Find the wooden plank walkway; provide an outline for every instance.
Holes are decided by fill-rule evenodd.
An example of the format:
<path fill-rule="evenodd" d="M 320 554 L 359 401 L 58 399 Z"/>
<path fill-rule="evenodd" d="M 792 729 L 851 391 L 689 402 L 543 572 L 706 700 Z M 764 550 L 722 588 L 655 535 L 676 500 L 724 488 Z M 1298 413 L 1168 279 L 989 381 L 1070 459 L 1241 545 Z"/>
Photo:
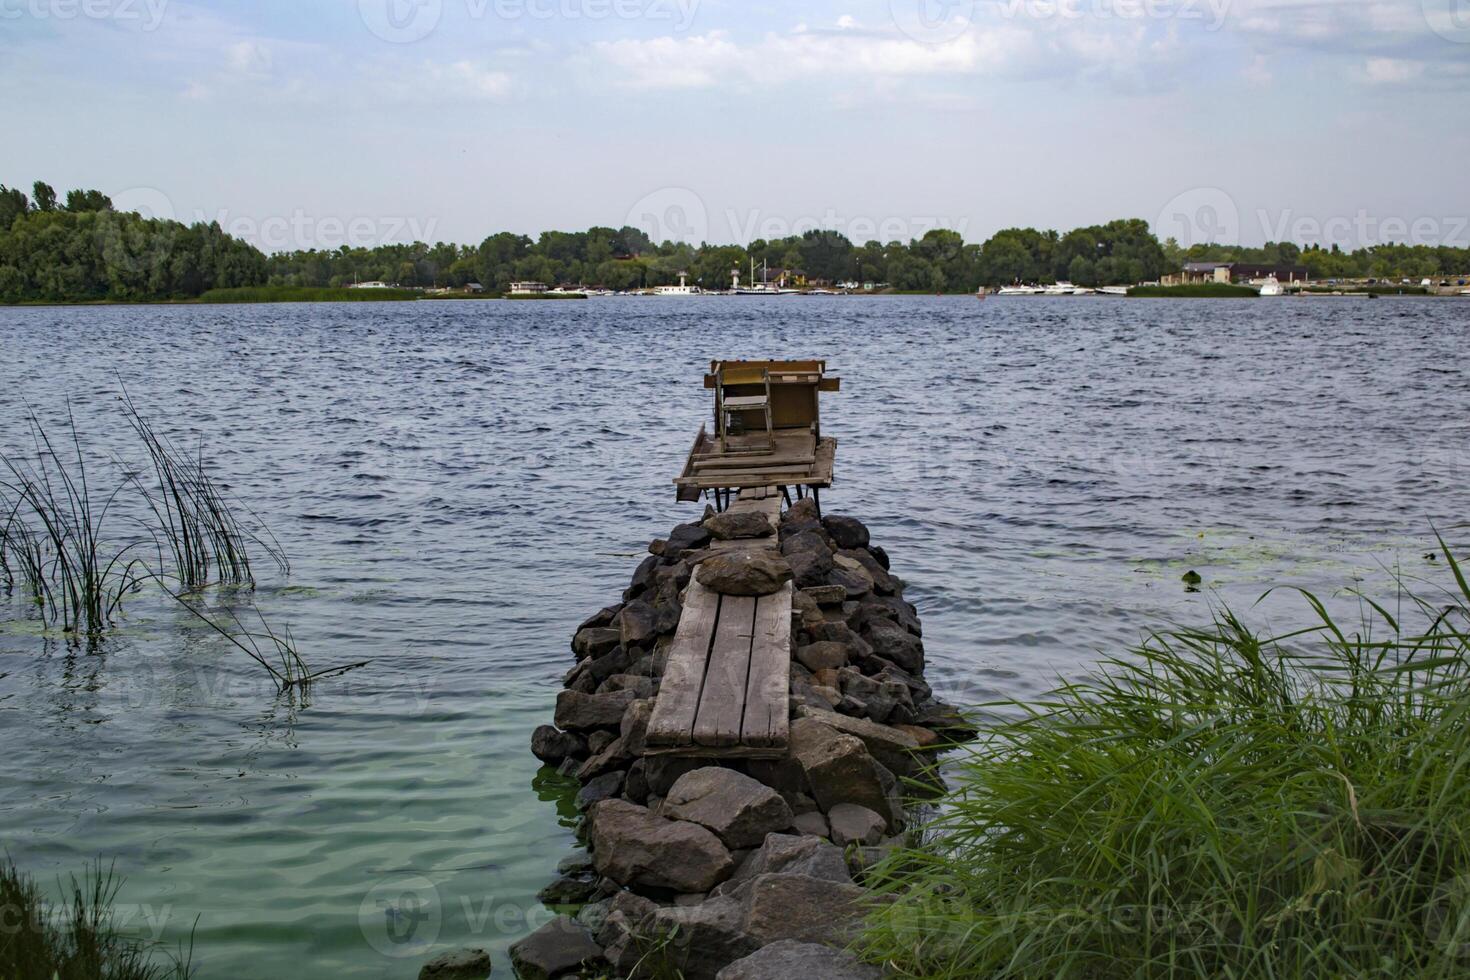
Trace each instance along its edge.
<path fill-rule="evenodd" d="M 792 583 L 771 595 L 760 597 L 721 596 L 692 579 L 685 594 L 682 614 L 669 654 L 647 733 L 648 753 L 694 756 L 781 757 L 785 752 L 788 734 Z M 779 516 L 780 494 L 763 490 L 745 491 L 731 509 L 757 510 L 775 521 Z M 775 547 L 774 538 L 729 543 L 749 547 Z"/>

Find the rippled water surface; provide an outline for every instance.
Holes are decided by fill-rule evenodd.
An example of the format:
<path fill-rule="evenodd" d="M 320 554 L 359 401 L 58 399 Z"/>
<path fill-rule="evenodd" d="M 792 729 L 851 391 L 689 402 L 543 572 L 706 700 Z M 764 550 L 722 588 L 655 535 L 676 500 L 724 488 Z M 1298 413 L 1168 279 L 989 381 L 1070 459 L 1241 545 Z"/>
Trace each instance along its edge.
<path fill-rule="evenodd" d="M 1389 590 L 1393 572 L 1434 576 L 1432 527 L 1465 541 L 1469 301 L 1323 299 L 1258 301 L 790 297 L 275 306 L 0 310 L 0 446 L 25 448 L 25 403 L 55 426 L 69 400 L 89 451 L 141 462 L 116 409 L 120 381 L 157 425 L 190 446 L 200 441 L 219 476 L 275 531 L 293 562 L 289 576 L 265 574 L 254 599 L 273 623 L 288 624 L 313 665 L 368 659 L 369 667 L 319 685 L 306 705 L 278 701 L 252 665 L 156 596 L 137 595 L 120 630 L 98 651 L 73 650 L 7 605 L 0 640 L 0 843 L 47 883 L 101 855 L 129 878 L 120 899 L 138 934 L 194 938 L 201 975 L 412 977 L 429 949 L 471 943 L 500 950 L 544 915 L 533 898 L 571 842 L 564 786 L 539 772 L 526 747 L 531 728 L 548 719 L 574 625 L 618 594 L 648 541 L 700 509 L 675 503 L 670 483 L 707 408 L 699 373 L 716 356 L 824 356 L 845 385 L 824 401 L 824 431 L 840 438 L 837 479 L 823 506 L 867 520 L 923 614 L 932 683 L 952 701 L 1033 694 L 1167 621 L 1200 621 L 1215 601 L 1247 608 L 1268 585 Z M 1250 610 L 1256 623 L 1302 623 L 1302 603 L 1283 591 Z M 1179 577 L 1193 567 L 1206 590 L 1187 594 Z"/>

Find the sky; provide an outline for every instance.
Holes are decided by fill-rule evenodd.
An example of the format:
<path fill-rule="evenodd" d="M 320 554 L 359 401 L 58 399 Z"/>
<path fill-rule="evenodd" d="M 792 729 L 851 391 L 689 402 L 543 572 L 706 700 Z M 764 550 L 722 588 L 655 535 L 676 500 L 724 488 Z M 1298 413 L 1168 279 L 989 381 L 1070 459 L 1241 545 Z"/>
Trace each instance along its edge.
<path fill-rule="evenodd" d="M 944 226 L 975 242 L 1006 226 L 1066 229 L 1128 216 L 1148 220 L 1160 237 L 1257 245 L 1270 239 L 1361 247 L 1385 241 L 1470 245 L 1470 0 L 875 0 L 859 3 L 653 0 L 0 0 L 0 184 L 101 188 L 123 208 L 186 221 L 211 220 L 269 251 L 418 240 L 475 243 L 492 233 L 636 225 L 656 238 L 736 244 L 822 227 L 857 240 L 907 240 Z"/>

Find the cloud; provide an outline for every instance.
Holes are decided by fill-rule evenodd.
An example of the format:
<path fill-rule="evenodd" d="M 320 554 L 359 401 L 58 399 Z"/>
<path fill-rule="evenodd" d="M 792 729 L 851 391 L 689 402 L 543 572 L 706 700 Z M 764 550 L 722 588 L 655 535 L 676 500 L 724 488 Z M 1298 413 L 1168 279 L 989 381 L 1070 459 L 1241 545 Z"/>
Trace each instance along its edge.
<path fill-rule="evenodd" d="M 1424 66 L 1420 63 L 1385 57 L 1369 57 L 1364 65 L 1364 76 L 1370 84 L 1399 84 L 1416 79 L 1422 75 Z"/>
<path fill-rule="evenodd" d="M 231 70 L 239 74 L 261 77 L 270 75 L 273 64 L 272 52 L 263 45 L 253 40 L 242 40 L 227 46 L 225 50 L 226 56 L 226 63 Z"/>
<path fill-rule="evenodd" d="M 445 66 L 430 66 L 430 72 L 440 84 L 452 87 L 451 97 L 456 94 L 472 100 L 493 101 L 503 101 L 513 94 L 514 80 L 510 73 L 494 69 L 468 61 L 459 61 Z"/>

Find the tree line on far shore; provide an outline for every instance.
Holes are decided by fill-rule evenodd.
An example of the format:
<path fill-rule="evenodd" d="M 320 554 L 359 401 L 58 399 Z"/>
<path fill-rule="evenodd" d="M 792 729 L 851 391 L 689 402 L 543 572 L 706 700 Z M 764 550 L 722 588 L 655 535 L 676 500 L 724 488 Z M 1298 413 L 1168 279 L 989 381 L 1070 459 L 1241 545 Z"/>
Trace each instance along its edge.
<path fill-rule="evenodd" d="M 408 287 L 464 287 L 473 282 L 500 293 L 516 280 L 579 284 L 623 290 L 674 283 L 685 272 L 693 284 L 712 289 L 728 287 L 735 270 L 748 282 L 751 264 L 808 284 L 869 283 L 900 291 L 960 293 L 1017 282 L 1070 281 L 1083 286 L 1128 285 L 1156 279 L 1188 262 L 1206 260 L 1305 265 L 1313 278 L 1459 275 L 1470 269 L 1470 249 L 1388 244 L 1349 252 L 1277 242 L 1255 249 L 1205 244 L 1184 249 L 1171 239 L 1161 243 L 1142 219 L 1124 219 L 1064 232 L 1006 228 L 981 243 L 966 243 L 958 232 L 937 228 L 909 241 L 853 243 L 838 231 L 818 230 L 743 246 L 655 242 L 637 228 L 594 227 L 583 232 L 544 231 L 536 238 L 502 231 L 475 245 L 413 243 L 264 254 L 213 223 L 184 224 L 115 210 L 106 195 L 94 190 L 71 190 L 62 200 L 48 184 L 36 182 L 31 195 L 0 185 L 0 302 L 141 301 L 195 298 L 212 289 L 264 286 L 322 288 L 376 280 Z"/>

